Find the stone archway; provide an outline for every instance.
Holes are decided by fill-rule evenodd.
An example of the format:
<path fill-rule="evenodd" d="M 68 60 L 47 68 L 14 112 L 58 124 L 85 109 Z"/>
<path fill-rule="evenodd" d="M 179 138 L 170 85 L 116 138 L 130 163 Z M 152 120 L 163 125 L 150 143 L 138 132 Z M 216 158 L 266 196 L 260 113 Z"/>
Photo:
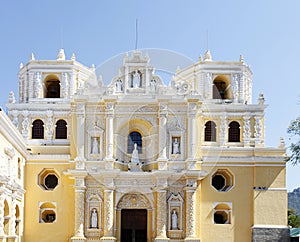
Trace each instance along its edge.
<path fill-rule="evenodd" d="M 136 242 L 145 242 L 150 241 L 152 230 L 152 208 L 151 203 L 148 198 L 144 195 L 139 193 L 130 193 L 123 196 L 118 203 L 117 208 L 117 223 L 118 227 L 117 236 L 117 241 Z"/>

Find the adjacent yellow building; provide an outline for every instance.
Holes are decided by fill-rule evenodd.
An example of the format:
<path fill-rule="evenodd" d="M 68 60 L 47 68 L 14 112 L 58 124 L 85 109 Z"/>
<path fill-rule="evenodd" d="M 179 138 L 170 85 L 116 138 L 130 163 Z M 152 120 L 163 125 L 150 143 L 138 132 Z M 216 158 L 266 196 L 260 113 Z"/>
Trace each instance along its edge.
<path fill-rule="evenodd" d="M 11 93 L 7 106 L 9 118 L 20 133 L 12 126 L 10 134 L 14 140 L 3 140 L 3 147 L 14 147 L 15 153 L 5 164 L 10 164 L 17 156 L 19 171 L 23 173 L 24 164 L 24 184 L 14 176 L 13 180 L 21 186 L 16 199 L 1 197 L 0 208 L 7 205 L 10 212 L 0 224 L 0 235 L 3 241 L 47 242 L 118 241 L 127 242 L 174 241 L 201 242 L 289 241 L 289 230 L 287 226 L 287 196 L 285 180 L 285 147 L 283 139 L 277 148 L 264 147 L 264 113 L 266 108 L 263 95 L 259 96 L 257 103 L 252 104 L 252 72 L 242 57 L 236 62 L 213 61 L 209 51 L 197 62 L 181 70 L 177 69 L 169 82 L 159 76 L 151 64 L 150 57 L 137 50 L 125 55 L 121 64 L 114 69 L 114 77 L 107 80 L 93 66 L 89 68 L 76 61 L 75 54 L 68 60 L 61 48 L 56 60 L 35 60 L 33 55 L 28 63 L 19 67 L 19 101 Z M 19 229 L 12 229 L 16 223 Z M 17 203 L 18 214 L 14 209 Z"/>

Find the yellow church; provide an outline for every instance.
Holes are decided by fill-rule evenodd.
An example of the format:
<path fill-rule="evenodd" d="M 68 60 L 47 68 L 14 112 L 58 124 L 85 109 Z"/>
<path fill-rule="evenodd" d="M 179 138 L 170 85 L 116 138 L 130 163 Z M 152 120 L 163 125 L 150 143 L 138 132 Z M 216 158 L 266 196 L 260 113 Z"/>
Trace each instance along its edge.
<path fill-rule="evenodd" d="M 68 60 L 62 48 L 54 60 L 36 60 L 33 54 L 26 65 L 21 64 L 18 76 L 18 99 L 12 91 L 7 105 L 7 113 L 0 111 L 1 170 L 0 207 L 0 241 L 45 242 L 195 242 L 238 242 L 289 241 L 289 229 L 287 225 L 287 206 L 285 146 L 282 138 L 276 148 L 264 147 L 264 117 L 266 106 L 263 93 L 252 103 L 252 72 L 242 56 L 236 61 L 214 61 L 208 50 L 203 57 L 186 68 L 175 70 L 170 80 L 163 80 L 151 63 L 151 55 L 136 50 L 124 55 L 122 62 L 114 71 L 114 77 L 106 81 L 94 67 L 88 67 L 78 62 L 74 54 Z"/>

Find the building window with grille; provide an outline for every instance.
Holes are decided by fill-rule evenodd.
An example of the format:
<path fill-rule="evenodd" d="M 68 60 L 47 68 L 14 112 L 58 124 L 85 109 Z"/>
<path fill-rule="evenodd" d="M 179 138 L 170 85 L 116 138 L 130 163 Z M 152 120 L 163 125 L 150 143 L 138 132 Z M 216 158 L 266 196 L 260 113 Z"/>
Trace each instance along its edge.
<path fill-rule="evenodd" d="M 216 124 L 212 121 L 208 121 L 207 123 L 206 121 L 205 128 L 205 141 L 215 142 L 216 140 Z"/>
<path fill-rule="evenodd" d="M 35 120 L 32 124 L 32 139 L 44 139 L 44 125 L 43 121 L 38 119 L 39 120 Z"/>
<path fill-rule="evenodd" d="M 67 139 L 67 124 L 65 120 L 58 120 L 56 123 L 56 127 L 55 138 L 58 139 Z"/>
<path fill-rule="evenodd" d="M 128 136 L 128 144 L 127 153 L 130 154 L 133 152 L 134 148 L 134 144 L 136 143 L 137 145 L 138 153 L 142 153 L 142 137 L 140 133 L 135 131 L 133 132 L 131 132 Z"/>
<path fill-rule="evenodd" d="M 240 126 L 238 122 L 234 121 L 233 121 L 229 124 L 228 137 L 228 142 L 240 142 Z"/>

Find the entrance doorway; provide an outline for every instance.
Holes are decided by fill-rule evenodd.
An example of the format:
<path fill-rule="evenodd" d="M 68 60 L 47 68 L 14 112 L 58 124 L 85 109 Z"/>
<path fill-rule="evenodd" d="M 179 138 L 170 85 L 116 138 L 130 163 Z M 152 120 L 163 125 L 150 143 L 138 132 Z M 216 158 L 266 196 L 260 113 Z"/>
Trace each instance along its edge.
<path fill-rule="evenodd" d="M 147 210 L 145 209 L 122 209 L 121 212 L 121 242 L 147 242 Z"/>

